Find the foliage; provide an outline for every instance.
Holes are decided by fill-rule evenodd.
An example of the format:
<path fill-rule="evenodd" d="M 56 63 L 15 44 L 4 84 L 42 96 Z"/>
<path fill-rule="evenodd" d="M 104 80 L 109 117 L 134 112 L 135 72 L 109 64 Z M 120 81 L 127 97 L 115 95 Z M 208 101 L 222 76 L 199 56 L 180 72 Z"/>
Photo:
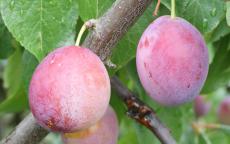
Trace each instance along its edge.
<path fill-rule="evenodd" d="M 4 23 L 1 17 L 1 13 L 0 15 L 0 59 L 3 59 L 8 57 L 14 50 L 12 43 L 12 37 L 8 30 L 4 24 Z"/>
<path fill-rule="evenodd" d="M 21 44 L 24 48 L 28 50 L 32 53 L 40 60 L 49 52 L 55 48 L 59 47 L 64 45 L 73 43 L 74 29 L 78 15 L 77 6 L 76 1 L 67 1 L 63 0 L 59 1 L 50 0 L 52 1 L 33 0 L 35 1 L 19 0 L 20 1 L 12 0 L 5 1 L 1 1 L 1 11 L 2 17 L 5 23 L 13 35 Z"/>
<path fill-rule="evenodd" d="M 0 23 L 0 59 L 5 59 L 7 63 L 4 69 L 4 76 L 0 78 L 4 79 L 4 86 L 7 91 L 7 98 L 0 102 L 0 114 L 3 115 L 10 112 L 21 112 L 28 109 L 27 95 L 28 85 L 33 72 L 39 62 L 50 52 L 56 48 L 67 45 L 74 45 L 75 35 L 79 30 L 82 23 L 92 18 L 97 18 L 103 14 L 112 4 L 114 0 L 50 0 L 46 1 L 40 0 L 0 0 L 0 7 L 1 14 Z M 208 116 L 204 117 L 201 121 L 215 123 L 217 119 L 215 114 L 217 105 L 227 94 L 226 87 L 230 81 L 230 2 L 224 2 L 224 0 L 177 0 L 176 7 L 176 14 L 184 18 L 198 28 L 205 38 L 208 45 L 210 56 L 210 62 L 209 73 L 205 84 L 203 88 L 202 93 L 212 102 L 214 106 Z M 190 144 L 215 143 L 219 143 L 226 144 L 230 142 L 230 137 L 220 130 L 215 132 L 211 131 L 204 131 L 198 136 L 192 128 L 191 123 L 196 120 L 193 111 L 192 103 L 187 104 L 179 107 L 169 108 L 160 106 L 150 99 L 144 91 L 139 81 L 136 70 L 135 61 L 136 48 L 140 37 L 144 30 L 156 17 L 151 16 L 157 1 L 154 1 L 144 14 L 119 42 L 113 52 L 110 60 L 117 65 L 117 69 L 108 69 L 111 76 L 115 74 L 125 83 L 127 87 L 133 91 L 150 106 L 155 109 L 157 114 L 160 118 L 172 131 L 173 136 L 182 144 L 186 143 Z M 111 104 L 116 111 L 120 122 L 120 135 L 119 144 L 123 144 L 130 143 L 134 144 L 149 143 L 160 143 L 149 130 L 129 119 L 125 115 L 125 109 L 120 100 L 116 98 L 116 93 L 112 92 Z M 158 16 L 165 15 L 170 13 L 170 0 L 162 0 Z"/>

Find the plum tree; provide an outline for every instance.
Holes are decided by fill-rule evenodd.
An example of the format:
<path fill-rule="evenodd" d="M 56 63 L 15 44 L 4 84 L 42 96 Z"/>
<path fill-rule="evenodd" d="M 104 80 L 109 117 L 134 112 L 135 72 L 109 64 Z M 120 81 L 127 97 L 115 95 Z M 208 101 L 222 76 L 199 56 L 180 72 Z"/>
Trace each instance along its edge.
<path fill-rule="evenodd" d="M 62 134 L 62 139 L 64 143 L 65 144 L 117 144 L 119 129 L 118 123 L 116 115 L 114 111 L 110 106 L 102 119 L 98 121 L 95 125 L 85 130 L 79 132 Z"/>
<path fill-rule="evenodd" d="M 199 95 L 199 96 L 196 97 L 194 101 L 194 111 L 196 115 L 197 118 L 199 118 L 206 115 L 209 111 L 211 106 L 211 103 L 210 103 L 206 101 L 205 101 L 204 97 Z"/>
<path fill-rule="evenodd" d="M 218 116 L 219 121 L 224 124 L 230 125 L 230 96 L 227 97 L 220 103 L 217 114 Z"/>
<path fill-rule="evenodd" d="M 137 70 L 142 84 L 145 89 L 150 96 L 156 101 L 162 105 L 171 106 L 179 105 L 192 100 L 198 95 L 202 87 L 207 76 L 208 68 L 208 53 L 206 45 L 201 35 L 197 29 L 184 19 L 178 17 L 172 18 L 169 16 L 161 16 L 148 26 L 148 27 L 144 32 L 139 42 L 136 57 Z"/>
<path fill-rule="evenodd" d="M 96 123 L 104 114 L 108 106 L 110 97 L 110 82 L 108 74 L 105 67 L 99 57 L 88 49 L 75 46 L 68 46 L 66 47 L 58 48 L 49 54 L 37 67 L 32 77 L 29 88 L 29 102 L 31 110 L 38 123 L 49 130 L 63 132 L 71 132 L 84 129 Z"/>

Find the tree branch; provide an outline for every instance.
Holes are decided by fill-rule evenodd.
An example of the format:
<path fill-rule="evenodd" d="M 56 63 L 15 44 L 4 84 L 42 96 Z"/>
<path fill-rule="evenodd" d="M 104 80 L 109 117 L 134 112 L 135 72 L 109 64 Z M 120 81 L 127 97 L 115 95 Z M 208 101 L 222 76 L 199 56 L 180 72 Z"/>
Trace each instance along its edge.
<path fill-rule="evenodd" d="M 25 119 L 21 121 L 21 122 L 12 133 L 0 142 L 2 144 L 35 144 L 41 141 L 48 133 L 49 132 L 36 123 L 36 121 L 30 112 L 29 116 L 28 114 Z"/>
<path fill-rule="evenodd" d="M 175 140 L 174 139 L 171 135 L 169 130 L 162 124 L 156 115 L 154 111 L 154 110 L 149 107 L 143 102 L 139 99 L 121 83 L 117 77 L 112 77 L 111 80 L 112 87 L 120 96 L 120 97 L 125 103 L 128 109 L 127 113 L 129 117 L 133 118 L 134 119 L 141 124 L 145 126 L 149 129 L 155 134 L 162 144 L 176 144 Z"/>
<path fill-rule="evenodd" d="M 97 20 L 96 21 L 96 25 L 95 30 L 93 30 L 91 34 L 87 37 L 83 44 L 83 46 L 88 48 L 92 50 L 94 52 L 104 61 L 109 57 L 115 45 L 120 39 L 136 21 L 143 13 L 151 2 L 153 1 L 151 0 L 118 0 L 116 1 L 115 1 L 112 7 L 101 17 Z"/>
<path fill-rule="evenodd" d="M 95 28 L 87 37 L 82 46 L 89 48 L 93 51 L 104 61 L 109 57 L 114 46 L 127 31 L 129 27 L 131 27 L 152 1 L 153 0 L 117 0 L 113 5 L 102 17 L 97 20 L 96 19 Z M 175 141 L 170 134 L 169 130 L 165 127 L 164 127 L 156 116 L 153 110 L 148 107 L 136 97 L 127 89 L 121 84 L 117 78 L 112 78 L 111 80 L 112 86 L 120 95 L 128 107 L 128 113 L 130 117 L 136 120 L 150 129 L 159 139 L 163 144 L 174 144 Z M 36 124 L 35 120 L 30 113 L 17 127 L 7 138 L 2 141 L 3 144 L 32 144 L 38 142 L 45 137 L 48 132 Z"/>

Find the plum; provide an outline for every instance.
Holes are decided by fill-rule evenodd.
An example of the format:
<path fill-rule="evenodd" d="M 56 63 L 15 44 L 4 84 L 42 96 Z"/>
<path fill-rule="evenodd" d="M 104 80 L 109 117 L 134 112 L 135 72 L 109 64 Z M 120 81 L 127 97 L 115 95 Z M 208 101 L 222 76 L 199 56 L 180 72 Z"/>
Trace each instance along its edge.
<path fill-rule="evenodd" d="M 218 112 L 218 118 L 221 123 L 225 124 L 230 125 L 230 96 L 227 97 L 221 102 L 219 106 L 218 110 L 217 114 Z"/>
<path fill-rule="evenodd" d="M 207 102 L 204 98 L 204 97 L 199 95 L 199 96 L 196 97 L 194 101 L 194 111 L 196 115 L 197 119 L 198 118 L 205 116 L 209 111 L 211 106 L 211 103 Z"/>
<path fill-rule="evenodd" d="M 139 42 L 137 50 L 136 58 L 136 62 L 138 74 L 142 84 L 144 88 L 151 97 L 157 102 L 163 105 L 168 106 L 174 106 L 182 104 L 190 101 L 194 99 L 199 93 L 205 81 L 207 76 L 209 63 L 208 56 L 208 51 L 204 40 L 198 30 L 188 22 L 183 19 L 178 17 L 172 18 L 169 16 L 161 16 L 148 26 L 148 27 L 144 32 Z"/>
<path fill-rule="evenodd" d="M 85 130 L 79 132 L 62 134 L 62 139 L 64 143 L 65 144 L 117 144 L 117 142 L 119 131 L 118 121 L 116 115 L 114 111 L 110 106 L 102 119 L 98 121 L 95 125 Z"/>
<path fill-rule="evenodd" d="M 96 123 L 104 114 L 109 104 L 110 94 L 111 89 L 109 77 L 106 69 L 103 63 L 98 56 L 88 49 L 75 46 L 65 46 L 57 49 L 50 53 L 37 67 L 32 77 L 29 88 L 29 102 L 31 110 L 38 123 L 45 128 L 52 131 L 63 132 L 71 132 L 87 128 Z"/>

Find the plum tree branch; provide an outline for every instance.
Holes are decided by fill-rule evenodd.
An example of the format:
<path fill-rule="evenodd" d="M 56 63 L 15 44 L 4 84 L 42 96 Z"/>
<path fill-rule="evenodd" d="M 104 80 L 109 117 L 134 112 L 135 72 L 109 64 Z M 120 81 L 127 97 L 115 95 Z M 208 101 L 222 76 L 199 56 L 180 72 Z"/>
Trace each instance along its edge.
<path fill-rule="evenodd" d="M 136 21 L 143 13 L 152 1 L 153 0 L 118 0 L 116 1 L 115 1 L 112 7 L 101 17 L 97 20 L 96 21 L 96 26 L 94 30 L 92 32 L 86 39 L 83 43 L 83 46 L 89 48 L 98 55 L 101 59 L 101 60 L 106 61 L 109 56 L 111 55 L 112 49 L 120 39 Z"/>
<path fill-rule="evenodd" d="M 136 21 L 140 15 L 142 15 L 152 0 L 117 0 L 113 5 L 103 16 L 96 20 L 95 27 L 93 31 L 89 34 L 83 44 L 83 46 L 89 48 L 93 51 L 105 62 L 111 54 L 112 49 L 115 45 L 120 39 Z M 121 84 L 117 78 L 111 78 L 112 87 L 117 91 L 128 107 L 128 113 L 130 117 L 136 120 L 150 129 L 159 139 L 163 144 L 172 144 L 176 143 L 169 131 L 159 120 L 156 116 L 153 110 L 148 107 L 126 88 Z M 2 144 L 31 144 L 36 143 L 43 139 L 48 132 L 39 126 L 31 114 L 29 114 L 16 128 L 6 139 L 2 140 Z"/>
<path fill-rule="evenodd" d="M 43 128 L 38 124 L 34 118 L 31 113 L 27 115 L 25 119 L 21 121 L 19 125 L 13 131 L 13 132 L 0 142 L 2 144 L 35 144 L 41 141 L 49 132 Z"/>
<path fill-rule="evenodd" d="M 155 134 L 162 144 L 176 144 L 176 142 L 172 136 L 171 136 L 170 132 L 160 121 L 156 115 L 154 111 L 154 110 L 149 107 L 137 97 L 122 84 L 117 77 L 113 76 L 111 79 L 112 88 L 118 93 L 120 97 L 125 103 L 128 109 L 127 112 L 128 116 L 134 119 L 141 124 L 145 126 Z"/>

